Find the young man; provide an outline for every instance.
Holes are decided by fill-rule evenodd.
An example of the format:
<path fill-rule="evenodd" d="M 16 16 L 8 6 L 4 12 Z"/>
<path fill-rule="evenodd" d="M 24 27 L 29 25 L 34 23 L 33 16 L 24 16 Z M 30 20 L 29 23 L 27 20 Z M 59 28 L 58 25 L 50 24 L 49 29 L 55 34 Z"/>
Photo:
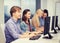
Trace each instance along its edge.
<path fill-rule="evenodd" d="M 6 43 L 9 43 L 15 40 L 15 39 L 28 37 L 29 36 L 27 32 L 27 35 L 25 32 L 23 35 L 23 32 L 20 28 L 20 24 L 18 23 L 18 19 L 20 19 L 21 15 L 21 8 L 17 6 L 13 6 L 10 10 L 11 18 L 6 22 L 5 27 L 5 33 L 6 39 Z M 34 34 L 33 34 L 30 36 L 34 36 Z"/>

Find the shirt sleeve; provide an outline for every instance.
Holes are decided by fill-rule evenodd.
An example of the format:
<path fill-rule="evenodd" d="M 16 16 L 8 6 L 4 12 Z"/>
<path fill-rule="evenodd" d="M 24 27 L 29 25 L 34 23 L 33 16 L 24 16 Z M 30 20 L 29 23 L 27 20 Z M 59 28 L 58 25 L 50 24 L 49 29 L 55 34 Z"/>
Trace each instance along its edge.
<path fill-rule="evenodd" d="M 44 20 L 43 18 L 41 22 L 42 26 L 44 26 Z"/>
<path fill-rule="evenodd" d="M 13 38 L 18 39 L 20 36 L 20 34 L 15 31 L 15 27 L 13 23 L 8 23 L 10 24 L 6 24 L 8 25 L 6 26 L 10 34 Z"/>
<path fill-rule="evenodd" d="M 21 22 L 20 26 L 22 31 L 26 32 L 27 30 L 29 33 L 29 27 L 24 21 L 22 22 Z"/>
<path fill-rule="evenodd" d="M 20 25 L 21 30 L 25 32 L 26 32 L 26 28 L 27 28 L 23 22 L 21 22 Z"/>

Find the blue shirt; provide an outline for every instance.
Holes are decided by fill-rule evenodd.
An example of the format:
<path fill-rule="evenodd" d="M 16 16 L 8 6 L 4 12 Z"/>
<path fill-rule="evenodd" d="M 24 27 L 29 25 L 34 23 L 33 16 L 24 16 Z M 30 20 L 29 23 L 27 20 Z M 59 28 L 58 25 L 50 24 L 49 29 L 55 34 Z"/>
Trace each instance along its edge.
<path fill-rule="evenodd" d="M 12 18 L 11 18 L 6 22 L 5 27 L 5 33 L 6 39 L 6 43 L 10 43 L 10 42 L 14 41 L 14 40 L 19 38 L 20 34 L 24 33 L 23 32 L 20 28 L 20 24 Z"/>
<path fill-rule="evenodd" d="M 27 24 L 23 21 L 22 21 L 20 25 L 22 31 L 26 32 L 27 31 L 31 31 L 29 29 L 29 25 Z M 30 26 L 33 32 L 34 30 L 35 32 L 35 29 L 30 23 Z"/>
<path fill-rule="evenodd" d="M 40 18 L 39 16 L 40 25 L 41 26 L 39 27 L 44 26 L 44 18 Z"/>

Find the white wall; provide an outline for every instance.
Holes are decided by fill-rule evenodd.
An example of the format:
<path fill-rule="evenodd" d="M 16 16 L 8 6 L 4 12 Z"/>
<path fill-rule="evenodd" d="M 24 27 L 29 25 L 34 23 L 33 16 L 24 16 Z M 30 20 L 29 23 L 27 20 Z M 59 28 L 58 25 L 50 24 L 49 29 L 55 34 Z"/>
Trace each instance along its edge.
<path fill-rule="evenodd" d="M 21 0 L 21 3 L 22 11 L 26 9 L 30 9 L 32 14 L 34 14 L 36 10 L 36 0 Z"/>
<path fill-rule="evenodd" d="M 5 43 L 5 39 L 3 29 L 4 31 L 4 4 L 3 0 L 0 0 L 0 43 Z"/>
<path fill-rule="evenodd" d="M 10 14 L 10 10 L 12 6 L 19 6 L 20 8 L 20 1 L 22 0 L 4 0 L 4 6 L 6 9 L 4 12 L 6 13 L 7 11 L 7 14 Z"/>
<path fill-rule="evenodd" d="M 41 9 L 48 9 L 49 13 L 49 16 L 51 16 L 55 15 L 55 3 L 60 1 L 60 0 L 41 0 Z"/>
<path fill-rule="evenodd" d="M 51 29 L 52 21 L 52 16 L 55 16 L 56 13 L 55 8 L 55 4 L 56 2 L 60 2 L 60 0 L 41 0 L 41 9 L 48 9 L 49 13 L 49 15 L 51 18 L 50 22 L 51 21 L 50 25 L 50 29 Z"/>
<path fill-rule="evenodd" d="M 41 9 L 47 9 L 47 0 L 41 0 Z"/>

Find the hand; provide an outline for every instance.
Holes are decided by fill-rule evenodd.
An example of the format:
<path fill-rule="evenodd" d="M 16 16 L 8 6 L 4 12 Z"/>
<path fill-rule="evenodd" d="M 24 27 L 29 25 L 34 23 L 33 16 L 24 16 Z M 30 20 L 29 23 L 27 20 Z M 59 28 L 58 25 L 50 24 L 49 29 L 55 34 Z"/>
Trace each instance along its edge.
<path fill-rule="evenodd" d="M 29 34 L 31 32 L 26 31 L 28 32 L 23 33 L 23 35 Z"/>
<path fill-rule="evenodd" d="M 33 33 L 32 32 L 29 36 L 29 38 L 34 37 L 32 36 L 37 36 Z"/>
<path fill-rule="evenodd" d="M 21 37 L 19 38 L 28 38 L 29 34 L 23 34 L 19 36 Z"/>
<path fill-rule="evenodd" d="M 33 31 L 35 32 L 30 32 L 36 35 L 38 35 L 43 32 L 40 31 Z"/>

